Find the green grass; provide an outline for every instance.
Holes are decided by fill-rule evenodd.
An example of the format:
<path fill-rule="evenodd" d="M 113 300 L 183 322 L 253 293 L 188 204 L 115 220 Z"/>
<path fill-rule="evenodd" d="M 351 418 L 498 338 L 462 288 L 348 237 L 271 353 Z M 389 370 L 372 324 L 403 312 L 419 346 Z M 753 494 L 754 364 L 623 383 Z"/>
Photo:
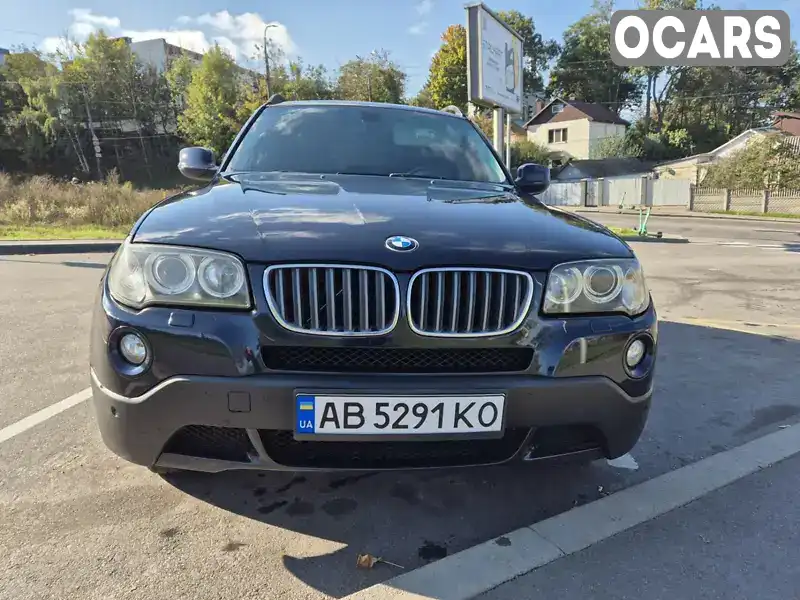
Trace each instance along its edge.
<path fill-rule="evenodd" d="M 16 178 L 0 172 L 0 239 L 54 239 L 112 239 L 123 238 L 140 215 L 172 192 L 168 190 L 137 190 L 127 183 L 122 184 L 112 176 L 104 181 L 74 185 L 43 176 Z"/>
<path fill-rule="evenodd" d="M 631 236 L 638 235 L 638 230 L 630 228 L 608 227 L 611 231 L 620 236 Z"/>
<path fill-rule="evenodd" d="M 89 225 L 79 226 L 39 225 L 0 225 L 0 240 L 65 240 L 88 239 L 124 239 L 131 228 L 113 228 Z"/>
<path fill-rule="evenodd" d="M 729 211 L 715 210 L 710 212 L 717 214 L 747 216 L 766 217 L 783 218 L 800 219 L 800 213 L 780 213 L 772 212 L 766 213 L 754 211 Z"/>

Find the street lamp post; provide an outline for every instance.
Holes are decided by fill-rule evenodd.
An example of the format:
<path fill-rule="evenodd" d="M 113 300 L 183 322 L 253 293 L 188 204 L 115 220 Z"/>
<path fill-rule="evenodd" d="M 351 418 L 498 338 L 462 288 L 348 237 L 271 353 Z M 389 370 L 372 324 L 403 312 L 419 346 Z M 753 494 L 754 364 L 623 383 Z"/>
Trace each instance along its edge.
<path fill-rule="evenodd" d="M 271 85 L 270 78 L 270 73 L 269 58 L 267 40 L 267 30 L 272 27 L 276 27 L 277 25 L 273 23 L 265 24 L 264 33 L 264 51 L 265 73 L 266 97 L 268 100 L 270 97 L 270 89 Z"/>

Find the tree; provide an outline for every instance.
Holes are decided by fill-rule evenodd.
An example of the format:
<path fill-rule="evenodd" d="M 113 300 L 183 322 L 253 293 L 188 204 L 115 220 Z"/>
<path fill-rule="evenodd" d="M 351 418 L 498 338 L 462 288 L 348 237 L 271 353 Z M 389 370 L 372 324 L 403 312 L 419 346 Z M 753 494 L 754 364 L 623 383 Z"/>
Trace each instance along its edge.
<path fill-rule="evenodd" d="M 602 138 L 590 146 L 590 159 L 621 158 L 638 158 L 642 156 L 644 151 L 642 144 L 629 135 L 618 135 Z"/>
<path fill-rule="evenodd" d="M 411 98 L 408 102 L 410 105 L 428 108 L 437 108 L 434 102 L 428 83 L 426 83 L 415 97 Z"/>
<path fill-rule="evenodd" d="M 182 54 L 171 62 L 165 74 L 170 94 L 170 101 L 176 124 L 180 114 L 185 107 L 187 90 L 192 80 L 192 76 L 194 69 L 194 64 L 186 54 Z"/>
<path fill-rule="evenodd" d="M 550 151 L 547 147 L 530 140 L 525 140 L 511 143 L 511 168 L 514 169 L 525 163 L 534 163 L 547 166 L 551 165 Z"/>
<path fill-rule="evenodd" d="M 790 144 L 785 138 L 779 135 L 766 135 L 750 141 L 744 148 L 732 155 L 722 159 L 716 164 L 710 167 L 702 183 L 710 187 L 771 189 L 782 188 L 800 189 L 800 161 L 798 157 L 797 148 Z"/>
<path fill-rule="evenodd" d="M 523 37 L 524 90 L 526 94 L 536 93 L 545 91 L 542 74 L 547 68 L 551 60 L 559 54 L 559 44 L 554 40 L 544 40 L 536 30 L 533 18 L 525 16 L 517 10 L 499 11 L 498 17 Z"/>
<path fill-rule="evenodd" d="M 643 77 L 645 81 L 645 100 L 644 127 L 646 132 L 650 133 L 651 111 L 651 104 L 655 102 L 658 126 L 656 130 L 660 131 L 663 124 L 663 104 L 667 101 L 669 94 L 674 88 L 673 83 L 676 77 L 688 67 L 678 66 L 670 67 L 643 67 L 631 70 L 634 74 Z M 640 8 L 647 10 L 692 10 L 696 9 L 697 0 L 640 0 Z M 661 86 L 657 85 L 661 74 L 666 74 L 666 81 Z M 659 88 L 660 92 L 656 93 Z"/>
<path fill-rule="evenodd" d="M 58 89 L 59 75 L 56 67 L 45 61 L 40 53 L 34 49 L 23 48 L 8 56 L 0 71 L 0 149 L 12 159 L 18 159 L 29 168 L 34 169 L 47 163 L 52 157 L 53 145 L 61 127 L 58 115 Z"/>
<path fill-rule="evenodd" d="M 295 100 L 328 99 L 333 98 L 333 90 L 325 67 L 321 65 L 316 66 L 306 65 L 300 59 L 289 62 L 287 67 L 281 66 L 281 71 L 279 79 L 279 84 L 276 88 L 277 93 L 281 93 L 285 98 Z"/>
<path fill-rule="evenodd" d="M 404 96 L 407 76 L 389 57 L 388 51 L 372 52 L 368 58 L 359 57 L 344 64 L 340 69 L 336 87 L 339 98 L 351 100 L 396 103 L 401 103 Z"/>
<path fill-rule="evenodd" d="M 467 86 L 467 50 L 466 29 L 460 25 L 450 25 L 441 36 L 442 44 L 432 59 L 427 84 L 431 99 L 435 107 L 441 108 L 450 105 L 456 105 L 466 114 L 468 101 Z"/>
<path fill-rule="evenodd" d="M 641 85 L 638 77 L 630 68 L 616 66 L 611 59 L 610 40 L 611 36 L 610 21 L 613 10 L 613 0 L 596 0 L 592 11 L 565 30 L 562 51 L 551 74 L 549 90 L 552 95 L 589 102 L 604 104 L 618 114 L 624 109 L 638 102 L 641 95 Z"/>
<path fill-rule="evenodd" d="M 201 64 L 193 71 L 191 81 L 186 90 L 186 107 L 179 119 L 179 129 L 190 143 L 208 147 L 215 151 L 218 156 L 226 152 L 241 125 L 237 116 L 237 106 L 239 102 L 240 82 L 238 76 L 238 68 L 232 58 L 217 45 L 204 54 Z"/>

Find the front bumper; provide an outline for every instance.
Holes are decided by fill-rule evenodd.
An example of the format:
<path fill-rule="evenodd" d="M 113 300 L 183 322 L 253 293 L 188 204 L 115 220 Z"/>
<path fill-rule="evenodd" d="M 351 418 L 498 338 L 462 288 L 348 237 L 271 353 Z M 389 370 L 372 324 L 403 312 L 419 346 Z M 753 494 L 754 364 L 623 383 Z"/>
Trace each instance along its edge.
<path fill-rule="evenodd" d="M 170 378 L 138 398 L 126 398 L 103 387 L 92 371 L 93 403 L 103 440 L 110 449 L 127 460 L 144 465 L 218 471 L 233 468 L 280 469 L 392 468 L 392 460 L 381 463 L 367 458 L 347 462 L 338 449 L 328 457 L 308 458 L 309 445 L 339 444 L 339 442 L 293 442 L 295 392 L 299 388 L 352 393 L 446 394 L 506 391 L 506 437 L 502 440 L 471 442 L 486 446 L 485 453 L 471 460 L 468 452 L 443 463 L 408 460 L 402 466 L 461 466 L 502 463 L 518 459 L 538 459 L 576 453 L 591 453 L 596 456 L 617 457 L 629 451 L 636 443 L 644 427 L 650 404 L 651 391 L 633 399 L 606 377 L 543 378 L 510 376 L 426 377 L 349 377 L 276 375 L 239 378 L 190 376 Z M 187 425 L 202 427 L 206 434 L 223 427 L 230 443 L 239 435 L 241 444 L 223 445 L 224 452 L 196 456 L 170 450 L 171 439 Z M 551 432 L 572 426 L 599 433 L 575 441 L 576 447 L 554 445 L 537 454 L 537 431 Z M 358 442 L 364 454 L 370 455 L 370 448 L 383 451 L 382 442 Z"/>
<path fill-rule="evenodd" d="M 628 452 L 639 439 L 649 412 L 657 345 L 657 317 L 653 307 L 636 319 L 615 315 L 564 319 L 542 318 L 533 311 L 516 332 L 492 338 L 451 340 L 419 337 L 402 320 L 391 334 L 370 340 L 324 338 L 287 332 L 272 318 L 262 292 L 257 290 L 252 312 L 230 312 L 154 307 L 135 312 L 114 302 L 102 282 L 93 318 L 90 359 L 94 409 L 103 440 L 110 449 L 129 461 L 143 465 L 210 471 L 233 469 L 317 470 L 352 469 L 359 470 L 495 464 L 518 460 L 536 460 L 576 454 L 613 458 Z M 310 393 L 441 395 L 504 393 L 506 397 L 505 437 L 493 440 L 454 438 L 444 442 L 411 440 L 379 442 L 355 440 L 309 442 L 294 440 L 295 394 L 300 390 Z M 459 373 L 341 373 L 334 368 L 315 372 L 271 366 L 271 354 L 279 347 L 305 347 L 340 356 L 343 350 L 478 350 L 490 348 L 531 353 L 529 363 L 498 374 L 474 369 Z M 138 331 L 148 342 L 153 358 L 150 368 L 140 376 L 125 375 L 109 341 L 128 328 Z M 641 378 L 627 373 L 622 362 L 626 346 L 636 336 L 645 336 L 652 342 L 649 369 Z M 537 279 L 535 305 L 540 305 L 541 283 Z"/>

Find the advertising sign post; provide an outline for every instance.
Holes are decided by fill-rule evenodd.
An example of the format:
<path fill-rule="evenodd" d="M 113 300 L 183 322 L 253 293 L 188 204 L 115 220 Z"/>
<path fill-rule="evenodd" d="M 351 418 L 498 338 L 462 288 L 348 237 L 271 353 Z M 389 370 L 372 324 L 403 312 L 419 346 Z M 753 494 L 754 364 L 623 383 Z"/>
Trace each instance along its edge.
<path fill-rule="evenodd" d="M 508 153 L 504 151 L 504 126 L 510 127 L 510 118 L 506 118 L 508 114 L 523 114 L 523 42 L 522 37 L 501 20 L 498 16 L 482 3 L 467 4 L 467 78 L 468 100 L 475 105 L 493 109 L 494 113 L 493 123 L 494 127 L 493 143 L 498 153 L 508 161 Z"/>

